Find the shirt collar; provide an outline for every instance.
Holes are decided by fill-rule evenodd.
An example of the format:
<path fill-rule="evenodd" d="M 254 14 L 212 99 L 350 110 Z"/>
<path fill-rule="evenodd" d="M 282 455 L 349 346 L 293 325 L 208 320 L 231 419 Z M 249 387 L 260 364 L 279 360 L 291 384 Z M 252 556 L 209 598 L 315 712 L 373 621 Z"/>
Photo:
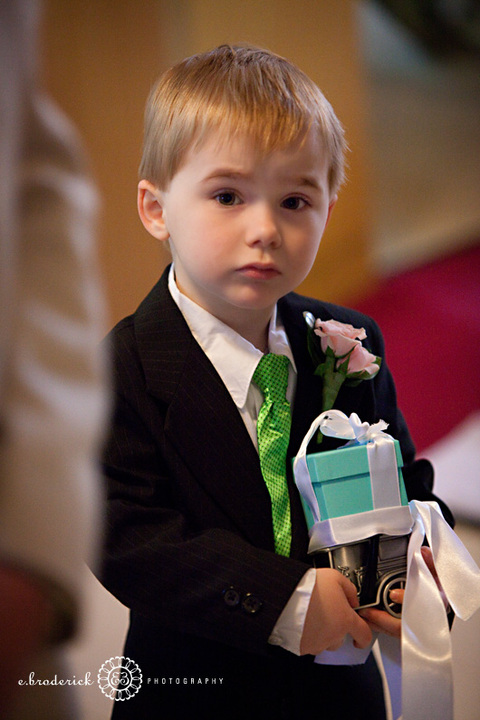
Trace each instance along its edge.
<path fill-rule="evenodd" d="M 175 280 L 173 263 L 169 272 L 168 285 L 173 299 L 179 308 L 193 336 L 214 366 L 227 388 L 238 408 L 244 408 L 253 374 L 262 356 L 262 352 L 231 328 L 180 292 Z M 295 363 L 286 332 L 278 316 L 276 305 L 269 324 L 268 343 L 270 353 L 287 355 L 296 373 Z"/>

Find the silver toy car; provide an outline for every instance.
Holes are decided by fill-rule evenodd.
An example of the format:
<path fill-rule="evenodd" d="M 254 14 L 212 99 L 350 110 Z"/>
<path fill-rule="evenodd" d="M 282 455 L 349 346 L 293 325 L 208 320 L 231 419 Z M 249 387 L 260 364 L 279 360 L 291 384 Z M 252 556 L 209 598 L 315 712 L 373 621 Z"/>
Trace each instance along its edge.
<path fill-rule="evenodd" d="M 313 557 L 315 567 L 330 567 L 336 569 L 349 579 L 356 587 L 360 605 L 357 609 L 377 606 L 397 618 L 401 617 L 401 605 L 392 601 L 390 597 L 390 591 L 396 589 L 404 589 L 406 584 L 407 554 L 408 543 L 410 535 L 396 536 L 376 535 L 361 541 L 344 545 L 339 545 L 316 552 Z"/>

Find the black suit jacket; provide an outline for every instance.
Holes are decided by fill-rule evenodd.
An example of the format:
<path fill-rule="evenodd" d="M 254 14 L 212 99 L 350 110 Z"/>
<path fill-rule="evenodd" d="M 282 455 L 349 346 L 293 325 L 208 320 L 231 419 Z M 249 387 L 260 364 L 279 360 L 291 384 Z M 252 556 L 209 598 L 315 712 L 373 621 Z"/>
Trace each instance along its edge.
<path fill-rule="evenodd" d="M 346 682 L 341 669 L 324 670 L 267 643 L 270 633 L 292 592 L 310 565 L 307 555 L 308 536 L 300 500 L 289 468 L 293 536 L 291 558 L 275 555 L 269 494 L 261 474 L 258 456 L 237 409 L 218 374 L 193 337 L 167 288 L 167 271 L 133 315 L 120 322 L 110 335 L 115 362 L 116 405 L 111 437 L 105 455 L 105 473 L 108 480 L 108 535 L 102 581 L 132 611 L 126 653 L 141 666 L 144 677 L 158 678 L 198 673 L 230 676 L 230 690 L 241 677 L 236 706 L 251 686 L 250 709 L 261 693 L 271 712 L 272 697 L 281 687 L 269 676 L 269 667 L 284 673 L 282 686 L 298 672 L 322 674 L 329 686 Z M 289 456 L 293 458 L 313 419 L 321 412 L 322 380 L 314 375 L 306 340 L 305 309 L 324 319 L 332 318 L 367 329 L 366 347 L 384 358 L 383 340 L 376 324 L 364 315 L 336 306 L 291 294 L 279 301 L 279 311 L 289 338 L 298 371 L 297 389 L 294 401 Z M 393 382 L 385 362 L 374 380 L 341 390 L 335 407 L 347 413 L 356 412 L 363 421 L 376 422 L 381 418 L 389 423 L 389 432 L 400 441 L 406 467 L 405 476 L 409 497 L 431 499 L 432 471 L 428 462 L 413 463 L 414 447 L 397 404 Z M 143 687 L 135 701 L 145 700 L 145 712 L 153 712 L 161 700 L 148 699 L 148 689 Z M 133 717 L 133 700 L 116 706 L 119 717 Z M 342 443 L 326 438 L 320 448 L 325 451 Z M 166 704 L 166 688 L 156 687 Z"/>

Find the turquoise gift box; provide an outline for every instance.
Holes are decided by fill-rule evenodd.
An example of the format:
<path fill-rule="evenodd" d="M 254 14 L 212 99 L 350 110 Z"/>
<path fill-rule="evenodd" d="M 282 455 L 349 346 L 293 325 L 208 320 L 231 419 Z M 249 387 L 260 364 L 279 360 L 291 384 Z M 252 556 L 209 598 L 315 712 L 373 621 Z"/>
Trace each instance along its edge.
<path fill-rule="evenodd" d="M 320 512 L 320 516 L 322 520 L 369 511 L 374 509 L 366 445 L 352 445 L 348 444 L 336 450 L 322 452 L 307 455 L 306 460 L 308 469 Z M 399 442 L 394 440 L 401 505 L 408 505 L 407 497 L 401 468 L 403 464 Z M 302 495 L 302 502 L 309 530 L 313 526 L 314 522 L 311 512 Z M 385 483 L 392 480 L 385 478 Z"/>

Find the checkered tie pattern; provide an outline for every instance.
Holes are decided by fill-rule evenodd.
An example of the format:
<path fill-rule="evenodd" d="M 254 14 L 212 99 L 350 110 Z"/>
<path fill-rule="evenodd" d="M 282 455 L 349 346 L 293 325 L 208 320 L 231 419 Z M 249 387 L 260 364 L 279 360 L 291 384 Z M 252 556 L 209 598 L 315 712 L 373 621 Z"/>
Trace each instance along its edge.
<path fill-rule="evenodd" d="M 288 382 L 289 360 L 286 356 L 269 353 L 262 357 L 253 375 L 253 381 L 263 393 L 264 399 L 257 421 L 257 436 L 261 470 L 271 498 L 275 548 L 277 554 L 288 556 L 290 551 L 291 535 L 290 503 L 286 475 L 286 459 L 289 440 L 291 421 L 290 404 L 286 398 L 286 393 Z"/>

